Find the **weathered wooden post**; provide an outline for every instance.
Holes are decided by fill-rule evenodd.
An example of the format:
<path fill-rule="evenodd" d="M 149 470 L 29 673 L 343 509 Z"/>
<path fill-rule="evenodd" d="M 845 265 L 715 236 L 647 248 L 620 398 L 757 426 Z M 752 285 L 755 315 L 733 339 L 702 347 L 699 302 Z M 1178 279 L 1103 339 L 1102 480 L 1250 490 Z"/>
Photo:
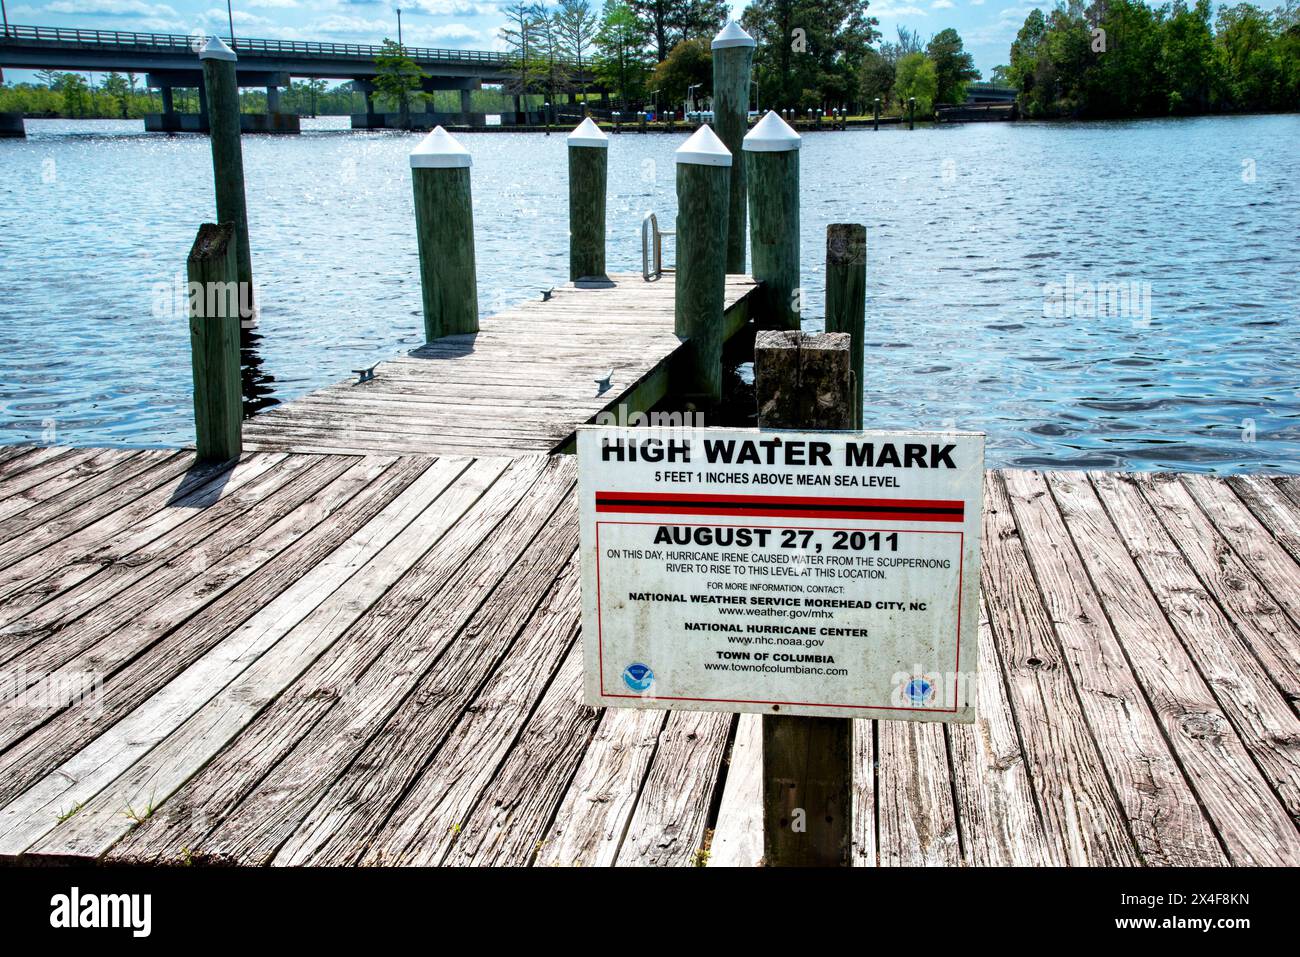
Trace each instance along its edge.
<path fill-rule="evenodd" d="M 219 224 L 205 223 L 200 228 L 187 260 L 189 311 L 197 458 L 202 461 L 227 461 L 238 456 L 242 448 L 242 410 L 239 300 L 236 226 L 227 222 Z"/>
<path fill-rule="evenodd" d="M 199 53 L 206 96 L 213 162 L 217 220 L 234 224 L 242 319 L 251 319 L 254 311 L 254 294 L 241 142 L 239 95 L 236 68 L 237 55 L 219 37 L 211 36 Z"/>
<path fill-rule="evenodd" d="M 853 428 L 862 428 L 863 398 L 866 255 L 866 230 L 863 224 L 832 224 L 827 227 L 826 250 L 826 331 L 849 334 L 854 401 Z"/>
<path fill-rule="evenodd" d="M 908 126 L 909 130 L 914 130 L 914 124 L 915 106 L 916 102 L 915 97 L 909 97 L 908 102 L 909 106 L 908 119 Z"/>
<path fill-rule="evenodd" d="M 733 157 L 738 155 L 748 127 L 748 110 L 752 65 L 756 41 L 734 21 L 730 21 L 712 40 L 713 94 L 714 126 L 719 138 Z M 746 163 L 733 162 L 730 173 L 728 228 L 726 244 L 726 272 L 736 274 L 745 273 L 746 217 Z"/>
<path fill-rule="evenodd" d="M 763 715 L 763 820 L 764 860 L 767 866 L 843 866 L 849 863 L 852 827 L 852 721 L 848 719 L 767 714 Z M 765 331 L 758 333 L 755 346 L 755 385 L 760 429 L 844 430 L 852 426 L 849 337 L 843 334 L 808 335 L 797 331 Z"/>
<path fill-rule="evenodd" d="M 743 139 L 744 162 L 748 169 L 753 277 L 764 282 L 765 323 L 777 329 L 800 329 L 800 312 L 796 298 L 799 285 L 799 161 L 801 137 L 773 111 L 769 111 Z"/>
<path fill-rule="evenodd" d="M 570 270 L 570 282 L 585 279 L 606 280 L 606 198 L 609 137 L 588 117 L 568 135 Z"/>
<path fill-rule="evenodd" d="M 425 335 L 427 341 L 450 335 L 474 333 L 479 329 L 470 170 L 472 163 L 470 153 L 441 126 L 437 126 L 410 154 L 419 252 Z"/>
<path fill-rule="evenodd" d="M 731 154 L 708 126 L 703 124 L 675 153 L 678 208 L 676 224 L 677 263 L 675 289 L 675 334 L 689 339 L 689 369 L 682 391 L 717 401 L 721 396 L 721 364 L 726 274 L 726 250 Z"/>
<path fill-rule="evenodd" d="M 873 131 L 878 131 L 881 101 L 880 97 L 875 97 L 873 107 Z"/>

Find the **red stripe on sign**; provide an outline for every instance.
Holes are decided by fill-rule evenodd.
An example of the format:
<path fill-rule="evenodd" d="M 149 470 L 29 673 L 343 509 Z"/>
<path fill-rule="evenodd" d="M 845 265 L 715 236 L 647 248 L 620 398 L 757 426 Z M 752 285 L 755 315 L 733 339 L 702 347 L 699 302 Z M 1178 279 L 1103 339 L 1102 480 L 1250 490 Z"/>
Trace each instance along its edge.
<path fill-rule="evenodd" d="M 964 503 L 959 500 L 941 500 L 751 495 L 717 495 L 693 493 L 621 492 L 596 492 L 595 500 L 596 510 L 603 513 L 657 514 L 695 514 L 830 518 L 885 519 L 897 521 L 960 522 L 964 520 Z"/>

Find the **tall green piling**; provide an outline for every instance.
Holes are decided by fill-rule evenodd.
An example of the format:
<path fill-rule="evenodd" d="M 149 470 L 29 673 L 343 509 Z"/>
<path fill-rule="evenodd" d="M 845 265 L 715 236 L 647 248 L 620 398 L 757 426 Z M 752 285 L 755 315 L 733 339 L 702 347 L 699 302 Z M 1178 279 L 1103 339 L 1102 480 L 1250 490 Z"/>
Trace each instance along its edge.
<path fill-rule="evenodd" d="M 248 314 L 241 317 L 251 320 L 254 307 L 254 296 L 244 172 L 242 157 L 239 94 L 236 72 L 237 55 L 219 37 L 211 36 L 199 52 L 204 83 L 213 163 L 217 220 L 234 224 L 236 245 L 235 251 L 240 287 L 244 292 L 240 300 Z"/>
<path fill-rule="evenodd" d="M 826 228 L 826 331 L 850 334 L 850 362 L 853 379 L 854 407 L 853 428 L 862 428 L 864 393 L 863 389 L 866 269 L 866 230 L 863 224 L 831 224 Z"/>
<path fill-rule="evenodd" d="M 721 363 L 723 340 L 723 315 L 725 304 L 726 260 L 731 154 L 708 125 L 701 126 L 675 153 L 678 208 L 676 227 L 677 262 L 675 288 L 675 334 L 689 339 L 688 367 L 681 391 L 713 401 L 720 400 L 722 384 Z"/>
<path fill-rule="evenodd" d="M 719 138 L 733 157 L 739 154 L 748 126 L 748 113 L 752 66 L 756 41 L 734 21 L 730 21 L 712 40 L 713 94 L 714 127 Z M 746 163 L 733 162 L 730 173 L 728 231 L 726 242 L 726 272 L 734 274 L 745 273 L 746 217 Z"/>
<path fill-rule="evenodd" d="M 426 342 L 450 335 L 474 333 L 479 329 L 470 168 L 473 162 L 469 152 L 441 126 L 437 126 L 410 154 L 419 256 L 425 334 Z"/>
<path fill-rule="evenodd" d="M 585 279 L 606 280 L 606 205 L 609 138 L 592 119 L 586 118 L 568 135 L 570 282 Z"/>
<path fill-rule="evenodd" d="M 800 329 L 799 255 L 800 251 L 799 164 L 801 138 L 775 111 L 769 111 L 743 139 L 744 162 L 748 169 L 750 221 L 753 277 L 764 282 L 762 325 L 769 328 L 796 330 Z"/>

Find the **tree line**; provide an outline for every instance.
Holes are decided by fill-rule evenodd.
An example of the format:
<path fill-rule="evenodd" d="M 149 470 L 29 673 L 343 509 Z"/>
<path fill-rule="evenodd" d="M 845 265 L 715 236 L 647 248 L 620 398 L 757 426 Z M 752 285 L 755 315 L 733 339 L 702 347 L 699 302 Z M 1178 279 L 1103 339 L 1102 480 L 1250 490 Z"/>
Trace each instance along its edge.
<path fill-rule="evenodd" d="M 711 39 L 727 22 L 729 6 L 724 0 L 606 0 L 597 15 L 588 0 L 561 0 L 557 5 L 517 2 L 503 9 L 509 21 L 501 34 L 507 48 L 511 74 L 507 86 L 512 93 L 539 92 L 551 99 L 560 93 L 585 92 L 591 80 L 610 93 L 623 109 L 651 106 L 677 110 L 690 96 L 690 106 L 705 106 L 711 91 Z M 935 102 L 961 102 L 967 82 L 980 76 L 956 31 L 948 28 L 924 43 L 916 33 L 900 29 L 898 43 L 879 43 L 878 19 L 869 15 L 869 0 L 753 0 L 742 14 L 741 23 L 756 39 L 754 100 L 761 108 L 863 110 L 879 98 L 887 111 L 914 95 L 923 113 Z"/>
<path fill-rule="evenodd" d="M 1295 110 L 1300 102 L 1300 2 L 1293 0 L 1271 12 L 1246 2 L 1220 8 L 1213 18 L 1210 0 L 1198 0 L 1191 5 L 1181 0 L 1154 9 L 1137 0 L 1067 0 L 1048 13 L 1031 10 L 1011 47 L 1009 64 L 998 74 L 1017 89 L 1022 112 L 1030 116 L 1122 117 L 1215 112 Z"/>
<path fill-rule="evenodd" d="M 109 72 L 100 76 L 46 70 L 37 72 L 37 82 L 0 85 L 0 112 L 19 112 L 34 116 L 54 116 L 66 118 L 137 119 L 162 112 L 162 94 L 142 87 L 138 74 Z M 280 112 L 304 115 L 344 115 L 358 110 L 361 99 L 348 85 L 330 88 L 324 80 L 301 80 L 280 92 Z M 267 112 L 267 96 L 263 90 L 245 89 L 240 91 L 241 112 L 253 113 Z M 175 88 L 173 106 L 179 112 L 198 112 L 198 96 L 195 88 Z"/>
<path fill-rule="evenodd" d="M 1155 8 L 1137 0 L 1059 0 L 1054 10 L 1031 10 L 1011 47 L 1008 64 L 994 68 L 990 79 L 1015 87 L 1022 112 L 1030 116 L 1141 116 L 1226 111 L 1293 110 L 1300 101 L 1300 0 L 1268 12 L 1248 2 L 1213 10 L 1208 0 L 1176 0 Z M 501 32 L 508 58 L 505 96 L 520 95 L 534 108 L 563 94 L 589 98 L 595 88 L 609 91 L 619 109 L 680 109 L 689 96 L 692 106 L 707 107 L 712 78 L 710 41 L 729 16 L 726 0 L 605 0 L 598 10 L 590 0 L 516 1 L 501 9 L 507 21 Z M 963 102 L 970 82 L 981 78 L 957 31 L 949 27 L 926 39 L 902 27 L 894 40 L 884 40 L 867 0 L 751 0 L 740 21 L 756 40 L 753 103 L 762 109 L 837 110 L 869 115 L 877 98 L 884 112 L 902 112 L 911 97 L 924 117 L 938 104 Z M 137 116 L 161 109 L 159 95 L 137 90 L 135 76 L 110 74 L 96 87 L 73 73 L 46 73 L 42 83 L 0 86 L 0 109 L 77 116 Z M 381 99 L 404 110 L 422 100 L 420 68 L 389 39 L 377 83 Z M 321 81 L 306 81 L 281 92 L 281 110 L 300 113 L 346 113 L 358 110 L 357 95 L 346 86 L 327 89 Z M 264 93 L 245 90 L 241 97 L 246 110 L 266 109 Z M 506 101 L 475 92 L 475 109 Z"/>

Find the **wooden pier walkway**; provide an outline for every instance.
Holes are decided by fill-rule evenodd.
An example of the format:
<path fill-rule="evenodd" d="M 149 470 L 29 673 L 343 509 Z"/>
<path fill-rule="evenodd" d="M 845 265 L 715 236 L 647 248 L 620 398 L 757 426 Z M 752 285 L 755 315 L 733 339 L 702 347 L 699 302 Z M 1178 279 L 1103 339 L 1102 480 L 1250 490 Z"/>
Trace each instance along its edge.
<path fill-rule="evenodd" d="M 251 451 L 232 468 L 195 467 L 189 451 L 0 449 L 0 853 L 6 861 L 481 864 L 559 865 L 755 863 L 757 719 L 689 712 L 595 711 L 582 705 L 574 461 L 568 456 L 487 457 Z M 978 724 L 857 723 L 857 864 L 1300 864 L 1300 478 L 993 472 L 988 473 Z"/>
<path fill-rule="evenodd" d="M 478 334 L 444 337 L 378 366 L 371 382 L 345 381 L 269 410 L 244 424 L 245 448 L 260 450 L 453 455 L 507 455 L 553 451 L 565 445 L 579 425 L 620 404 L 630 413 L 647 410 L 666 396 L 683 342 L 674 333 L 674 285 L 672 275 L 647 283 L 640 274 L 611 275 L 611 288 L 560 286 L 546 302 L 538 299 L 483 319 Z M 729 338 L 751 318 L 751 295 L 758 286 L 750 277 L 735 275 L 727 278 L 724 338 Z M 607 388 L 597 382 L 612 372 Z"/>

